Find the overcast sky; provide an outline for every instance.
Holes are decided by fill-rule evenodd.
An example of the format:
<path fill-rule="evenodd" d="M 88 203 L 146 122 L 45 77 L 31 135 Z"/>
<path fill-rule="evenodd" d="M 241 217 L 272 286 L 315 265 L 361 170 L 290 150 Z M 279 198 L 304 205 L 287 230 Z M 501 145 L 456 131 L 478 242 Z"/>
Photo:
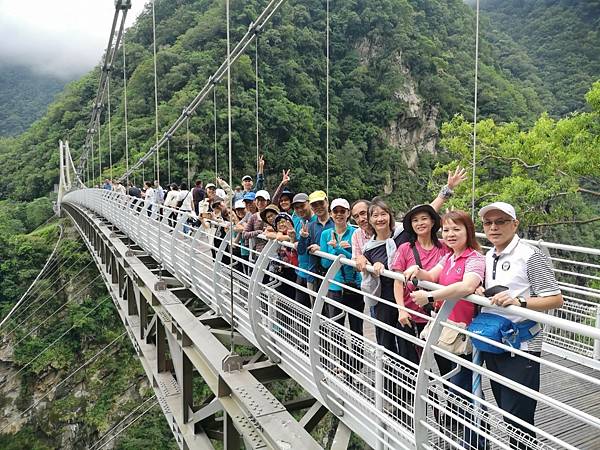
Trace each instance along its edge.
<path fill-rule="evenodd" d="M 67 79 L 72 79 L 88 71 L 99 62 L 107 45 L 115 9 L 113 0 L 0 0 L 0 65 L 25 65 L 37 72 L 48 73 Z M 126 26 L 130 26 L 142 10 L 147 0 L 132 0 L 132 8 L 128 11 Z"/>

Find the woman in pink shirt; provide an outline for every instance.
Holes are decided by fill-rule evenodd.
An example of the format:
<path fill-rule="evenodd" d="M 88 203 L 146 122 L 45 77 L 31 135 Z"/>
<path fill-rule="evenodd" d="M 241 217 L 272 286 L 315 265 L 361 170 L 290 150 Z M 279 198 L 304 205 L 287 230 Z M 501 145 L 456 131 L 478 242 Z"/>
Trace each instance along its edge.
<path fill-rule="evenodd" d="M 485 277 L 485 258 L 480 252 L 481 248 L 476 239 L 473 221 L 466 212 L 457 210 L 445 214 L 442 219 L 442 237 L 453 253 L 446 255 L 435 267 L 428 271 L 415 266 L 409 267 L 404 274 L 407 279 L 415 278 L 438 283 L 445 287 L 430 292 L 418 290 L 410 294 L 415 303 L 421 306 L 440 300 L 449 299 L 458 299 L 473 293 L 482 284 Z M 462 299 L 456 301 L 448 319 L 454 322 L 461 322 L 468 326 L 473 319 L 476 311 L 473 303 Z M 471 371 L 463 367 L 459 373 L 450 379 L 453 383 L 471 393 Z M 436 354 L 435 357 L 442 375 L 447 374 L 455 367 L 454 363 Z M 467 360 L 472 359 L 470 355 L 460 355 Z"/>
<path fill-rule="evenodd" d="M 392 267 L 394 271 L 403 272 L 415 265 L 427 270 L 434 268 L 443 257 L 450 252 L 444 242 L 438 240 L 437 233 L 441 226 L 441 218 L 431 205 L 418 205 L 411 209 L 405 216 L 403 220 L 404 230 L 408 237 L 407 242 L 402 243 L 398 248 L 394 256 Z M 397 304 L 410 310 L 418 312 L 424 315 L 429 315 L 431 308 L 424 309 L 413 301 L 410 295 L 417 288 L 411 283 L 406 284 L 395 280 L 394 287 L 394 296 Z M 418 334 L 422 331 L 428 320 L 400 309 L 398 315 L 399 326 L 416 326 Z"/>

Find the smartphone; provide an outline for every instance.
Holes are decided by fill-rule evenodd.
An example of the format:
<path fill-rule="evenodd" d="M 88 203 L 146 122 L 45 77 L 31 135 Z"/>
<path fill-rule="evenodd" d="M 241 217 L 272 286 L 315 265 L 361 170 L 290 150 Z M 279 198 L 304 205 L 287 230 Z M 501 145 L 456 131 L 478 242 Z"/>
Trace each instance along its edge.
<path fill-rule="evenodd" d="M 505 286 L 501 285 L 496 285 L 488 288 L 484 291 L 484 296 L 487 297 L 492 297 L 497 294 L 501 292 L 509 290 L 509 288 Z"/>

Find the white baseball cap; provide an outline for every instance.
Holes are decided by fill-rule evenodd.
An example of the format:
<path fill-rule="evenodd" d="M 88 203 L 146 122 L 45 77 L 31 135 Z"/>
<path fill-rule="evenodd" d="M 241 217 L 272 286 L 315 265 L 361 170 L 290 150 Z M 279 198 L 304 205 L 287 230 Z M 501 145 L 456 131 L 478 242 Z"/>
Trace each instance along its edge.
<path fill-rule="evenodd" d="M 234 209 L 245 209 L 246 207 L 246 206 L 243 200 L 237 200 L 234 205 Z"/>
<path fill-rule="evenodd" d="M 256 192 L 256 198 L 258 198 L 260 197 L 267 200 L 271 200 L 270 194 L 265 190 L 260 190 Z"/>
<path fill-rule="evenodd" d="M 332 201 L 330 207 L 332 211 L 336 207 L 340 206 L 348 210 L 350 210 L 350 206 L 348 201 L 345 199 L 341 198 L 337 198 Z"/>
<path fill-rule="evenodd" d="M 480 209 L 479 214 L 482 219 L 489 211 L 498 210 L 508 215 L 513 219 L 517 219 L 515 210 L 513 206 L 507 203 L 503 202 L 494 202 Z"/>
<path fill-rule="evenodd" d="M 212 183 L 207 183 L 209 184 L 206 184 L 205 188 L 207 189 L 212 188 L 216 188 L 216 185 Z"/>

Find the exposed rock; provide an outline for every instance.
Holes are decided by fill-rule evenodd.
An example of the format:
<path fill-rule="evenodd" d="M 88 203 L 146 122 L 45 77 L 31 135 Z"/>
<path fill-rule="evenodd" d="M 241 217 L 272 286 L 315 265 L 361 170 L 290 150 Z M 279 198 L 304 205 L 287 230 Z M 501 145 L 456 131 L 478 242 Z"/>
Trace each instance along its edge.
<path fill-rule="evenodd" d="M 398 63 L 405 79 L 403 88 L 394 93 L 394 98 L 406 104 L 405 113 L 390 123 L 386 133 L 386 138 L 391 145 L 399 149 L 406 164 L 410 169 L 415 170 L 417 166 L 419 153 L 425 152 L 434 153 L 439 135 L 437 122 L 439 111 L 436 106 L 426 104 L 416 91 L 416 84 L 407 68 L 401 65 L 401 60 L 399 56 Z"/>
<path fill-rule="evenodd" d="M 418 95 L 416 81 L 412 78 L 409 68 L 402 62 L 402 54 L 399 54 L 396 59 L 397 66 L 404 78 L 404 85 L 393 94 L 394 98 L 405 105 L 405 113 L 392 121 L 384 132 L 386 141 L 392 146 L 397 148 L 408 168 L 416 170 L 418 162 L 419 154 L 425 152 L 434 154 L 439 135 L 438 122 L 439 110 L 437 106 L 428 104 Z M 364 39 L 357 47 L 357 51 L 362 64 L 367 65 L 371 59 L 375 58 L 380 47 L 377 41 Z M 385 194 L 390 194 L 393 190 L 391 178 L 388 185 L 384 186 Z"/>

